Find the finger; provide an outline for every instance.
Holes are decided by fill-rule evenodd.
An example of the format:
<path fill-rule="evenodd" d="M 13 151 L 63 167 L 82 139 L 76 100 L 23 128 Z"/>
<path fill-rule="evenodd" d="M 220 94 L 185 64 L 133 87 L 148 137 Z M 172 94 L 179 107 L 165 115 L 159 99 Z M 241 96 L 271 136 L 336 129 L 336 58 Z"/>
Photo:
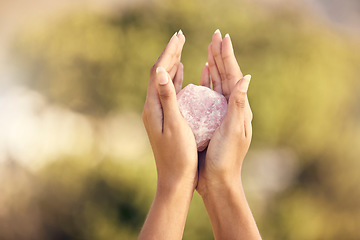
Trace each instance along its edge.
<path fill-rule="evenodd" d="M 154 134 L 153 133 L 157 134 L 162 132 L 162 125 L 163 115 L 160 102 L 160 100 L 158 104 L 153 104 L 147 101 L 145 103 L 143 112 L 142 117 L 144 124 L 144 125 L 149 136 Z"/>
<path fill-rule="evenodd" d="M 173 66 L 168 72 L 168 75 L 169 73 L 171 79 L 174 80 L 174 78 L 177 72 L 179 66 L 179 62 L 176 62 Z"/>
<path fill-rule="evenodd" d="M 161 67 L 165 68 L 168 73 L 172 68 L 177 61 L 178 57 L 178 48 L 180 43 L 181 45 L 179 38 L 177 37 L 177 33 L 175 33 L 172 37 L 164 50 L 158 59 L 154 67 L 156 71 L 157 67 Z"/>
<path fill-rule="evenodd" d="M 153 71 L 154 66 L 151 70 L 150 75 L 149 82 L 147 90 L 146 103 L 147 103 L 152 106 L 156 105 L 160 105 L 160 99 L 159 99 L 156 87 L 156 81 L 157 83 L 156 77 L 157 79 L 156 70 L 155 68 L 155 73 L 153 73 L 154 69 Z"/>
<path fill-rule="evenodd" d="M 181 90 L 183 81 L 183 65 L 180 61 L 179 66 L 177 69 L 177 71 L 173 81 L 176 92 L 176 94 Z"/>
<path fill-rule="evenodd" d="M 177 37 L 178 37 L 180 43 L 177 50 L 177 56 L 179 63 L 181 60 L 181 55 L 183 48 L 184 45 L 186 40 L 185 36 L 182 31 L 183 30 L 179 30 Z"/>
<path fill-rule="evenodd" d="M 157 61 L 153 66 L 151 69 L 150 74 L 150 80 L 148 85 L 147 98 L 147 99 L 151 99 L 155 97 L 156 95 L 158 99 L 158 94 L 156 88 L 156 70 L 159 66 L 163 67 L 168 71 L 169 71 L 173 68 L 175 63 L 176 63 L 178 56 L 177 52 L 179 48 L 179 46 L 184 44 L 185 40 L 185 39 L 182 33 L 181 35 L 183 36 L 178 37 L 176 32 L 171 38 L 164 50 L 159 57 Z M 182 50 L 182 45 L 181 48 Z"/>
<path fill-rule="evenodd" d="M 160 100 L 157 93 L 156 88 L 151 90 L 149 86 L 148 88 L 147 97 L 145 102 L 143 112 L 143 116 L 142 114 L 144 124 L 149 135 L 152 131 L 156 132 L 161 132 L 162 128 L 162 117 L 163 119 Z M 149 129 L 148 126 L 152 126 Z M 154 90 L 156 91 L 151 91 Z"/>
<path fill-rule="evenodd" d="M 175 59 L 176 51 L 178 47 L 177 44 L 179 40 L 178 39 L 176 35 L 178 33 L 175 33 L 171 38 L 168 43 L 164 50 L 161 54 L 156 62 L 152 67 L 150 73 L 150 77 L 148 85 L 147 96 L 147 102 L 148 100 L 152 101 L 155 95 L 158 99 L 158 94 L 156 88 L 156 69 L 160 66 L 164 67 L 166 69 L 171 69 L 176 61 L 171 61 L 171 59 Z"/>
<path fill-rule="evenodd" d="M 156 73 L 154 74 L 151 73 L 148 87 L 146 99 L 143 112 L 143 120 L 148 134 L 150 134 L 150 132 L 156 132 L 158 133 L 162 131 L 163 119 L 163 114 L 158 92 L 156 86 L 156 85 L 158 81 L 157 77 L 158 77 Z"/>
<path fill-rule="evenodd" d="M 163 111 L 163 127 L 163 131 L 168 127 L 170 123 L 171 125 L 180 113 L 178 107 L 175 89 L 172 81 L 171 80 L 169 75 L 164 68 L 160 67 L 156 70 L 157 74 L 157 88 L 161 104 Z"/>
<path fill-rule="evenodd" d="M 209 68 L 213 90 L 221 94 L 222 94 L 222 92 L 221 79 L 220 74 L 216 65 L 215 60 L 212 54 L 212 45 L 211 43 L 208 47 L 208 60 Z"/>
<path fill-rule="evenodd" d="M 209 66 L 207 62 L 203 68 L 201 76 L 200 85 L 203 86 L 210 88 L 210 77 Z"/>
<path fill-rule="evenodd" d="M 247 90 L 250 82 L 251 76 L 247 75 L 237 82 L 231 94 L 229 99 L 228 110 L 226 116 L 226 121 L 228 124 L 228 131 L 234 131 L 241 132 L 246 137 L 246 132 L 247 126 L 245 126 L 246 112 L 246 108 Z"/>
<path fill-rule="evenodd" d="M 174 78 L 177 72 L 181 59 L 181 55 L 185 41 L 186 40 L 184 35 L 182 31 L 183 30 L 179 30 L 179 34 L 178 32 L 177 37 L 179 39 L 179 43 L 177 48 L 176 51 L 175 57 L 175 61 L 171 69 L 168 71 L 171 78 L 171 79 L 175 79 Z"/>
<path fill-rule="evenodd" d="M 213 35 L 212 38 L 212 53 L 214 57 L 216 65 L 220 74 L 221 79 L 222 91 L 227 93 L 229 92 L 226 80 L 226 76 L 224 64 L 222 60 L 221 51 L 222 51 L 221 46 L 222 48 L 222 37 L 220 32 L 218 28 Z"/>
<path fill-rule="evenodd" d="M 224 65 L 225 69 L 226 80 L 229 92 L 226 92 L 227 98 L 229 97 L 230 93 L 230 92 L 234 87 L 238 80 L 240 80 L 243 76 L 235 57 L 233 48 L 229 34 L 226 34 L 225 37 L 222 42 L 222 52 L 221 52 Z"/>

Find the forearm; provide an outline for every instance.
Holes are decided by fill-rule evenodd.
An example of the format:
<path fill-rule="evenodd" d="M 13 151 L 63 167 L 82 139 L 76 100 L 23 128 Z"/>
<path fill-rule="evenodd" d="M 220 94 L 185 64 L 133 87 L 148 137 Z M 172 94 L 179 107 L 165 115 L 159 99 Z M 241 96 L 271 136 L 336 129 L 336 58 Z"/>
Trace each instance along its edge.
<path fill-rule="evenodd" d="M 245 240 L 261 239 L 261 237 L 252 214 L 243 191 L 241 184 L 237 184 L 229 186 L 225 184 L 221 188 L 213 189 L 209 188 L 209 191 L 203 196 L 203 200 L 210 219 L 214 234 L 215 239 L 247 239 Z"/>
<path fill-rule="evenodd" d="M 189 207 L 193 194 L 194 189 L 179 183 L 172 186 L 169 186 L 158 184 L 157 191 L 153 203 L 138 239 L 140 240 L 149 239 L 170 239 L 168 240 L 177 239 L 182 239 L 184 228 Z"/>

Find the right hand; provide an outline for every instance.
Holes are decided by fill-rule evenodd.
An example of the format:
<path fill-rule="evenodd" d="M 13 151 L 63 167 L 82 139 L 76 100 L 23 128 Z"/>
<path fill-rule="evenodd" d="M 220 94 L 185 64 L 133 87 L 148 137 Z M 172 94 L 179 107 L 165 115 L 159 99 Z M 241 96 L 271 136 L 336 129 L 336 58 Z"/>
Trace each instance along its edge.
<path fill-rule="evenodd" d="M 241 179 L 241 167 L 245 156 L 249 148 L 252 135 L 252 128 L 251 124 L 252 118 L 252 114 L 247 97 L 247 91 L 250 80 L 250 75 L 244 77 L 236 60 L 229 34 L 222 39 L 220 31 L 216 31 L 212 38 L 212 42 L 209 46 L 208 51 L 208 64 L 204 67 L 201 80 L 201 85 L 206 86 L 210 88 L 210 79 L 212 80 L 213 90 L 224 95 L 228 101 L 228 109 L 223 121 L 219 127 L 215 132 L 208 146 L 207 150 L 199 153 L 199 176 L 197 190 L 201 196 L 204 196 L 210 191 L 227 187 L 240 189 Z"/>

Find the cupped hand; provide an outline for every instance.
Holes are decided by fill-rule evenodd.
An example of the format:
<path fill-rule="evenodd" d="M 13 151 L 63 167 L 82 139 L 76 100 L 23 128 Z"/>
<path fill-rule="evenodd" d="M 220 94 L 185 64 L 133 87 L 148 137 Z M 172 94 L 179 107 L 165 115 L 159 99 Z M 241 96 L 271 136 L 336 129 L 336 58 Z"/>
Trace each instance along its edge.
<path fill-rule="evenodd" d="M 204 152 L 199 153 L 199 176 L 197 188 L 198 193 L 203 196 L 213 189 L 222 188 L 226 186 L 238 186 L 241 182 L 241 168 L 243 160 L 249 148 L 252 135 L 252 128 L 251 123 L 252 119 L 252 115 L 247 96 L 247 91 L 250 80 L 250 75 L 243 77 L 242 73 L 235 57 L 230 37 L 228 34 L 222 39 L 220 31 L 217 30 L 212 37 L 212 41 L 208 48 L 208 63 L 204 66 L 200 84 L 210 88 L 212 83 L 213 90 L 225 96 L 228 101 L 228 109 L 223 121 L 219 127 L 215 132 L 207 148 Z"/>
<path fill-rule="evenodd" d="M 183 78 L 183 66 L 180 61 L 182 49 L 186 39 L 180 30 L 179 33 L 174 35 L 157 61 L 151 69 L 146 101 L 145 103 L 142 117 L 150 142 L 155 158 L 158 176 L 158 186 L 171 187 L 175 184 L 180 184 L 186 187 L 194 189 L 197 183 L 197 166 L 198 164 L 196 142 L 192 131 L 180 113 L 177 103 L 176 95 L 181 89 Z"/>

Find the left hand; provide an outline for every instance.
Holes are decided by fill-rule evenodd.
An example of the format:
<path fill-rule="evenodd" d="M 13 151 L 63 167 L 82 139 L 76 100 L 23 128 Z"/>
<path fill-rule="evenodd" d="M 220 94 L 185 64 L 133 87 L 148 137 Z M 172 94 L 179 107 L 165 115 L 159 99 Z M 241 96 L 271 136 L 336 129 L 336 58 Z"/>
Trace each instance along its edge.
<path fill-rule="evenodd" d="M 165 49 L 151 70 L 146 101 L 144 107 L 142 118 L 154 153 L 157 169 L 158 179 L 158 187 L 162 187 L 171 188 L 178 185 L 194 190 L 197 183 L 197 167 L 198 163 L 196 142 L 191 129 L 181 114 L 178 107 L 176 95 L 181 89 L 183 78 L 183 66 L 180 60 L 182 49 L 185 42 L 185 38 L 181 31 L 172 37 Z"/>

